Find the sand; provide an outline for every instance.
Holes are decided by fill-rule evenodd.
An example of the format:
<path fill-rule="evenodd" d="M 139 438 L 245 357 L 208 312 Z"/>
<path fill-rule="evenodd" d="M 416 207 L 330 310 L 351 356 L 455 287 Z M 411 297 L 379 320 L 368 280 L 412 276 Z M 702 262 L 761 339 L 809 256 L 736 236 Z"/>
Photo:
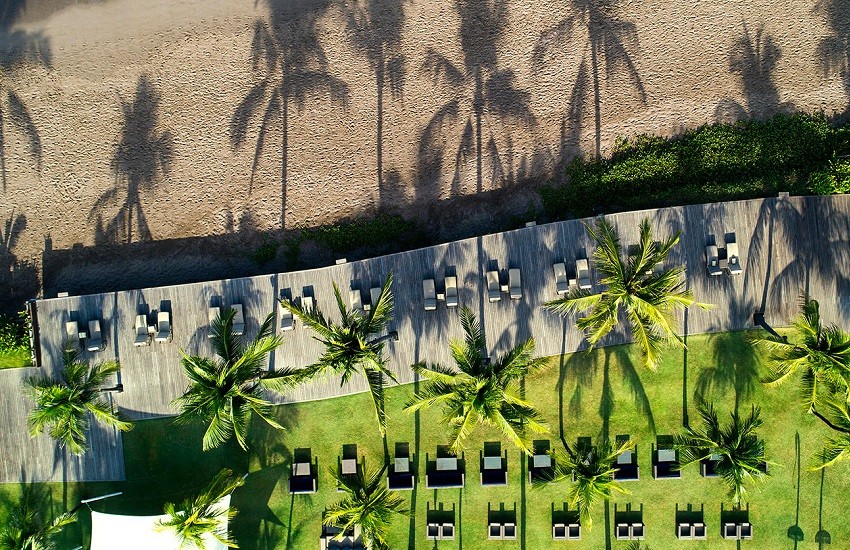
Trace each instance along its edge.
<path fill-rule="evenodd" d="M 171 0 L 13 0 L 0 18 L 0 50 L 5 52 L 0 83 L 6 187 L 0 190 L 0 216 L 7 220 L 24 217 L 7 244 L 13 257 L 39 268 L 47 240 L 52 250 L 80 250 L 107 243 L 166 242 L 159 247 L 101 246 L 85 253 L 104 264 L 80 282 L 74 275 L 42 274 L 74 290 L 157 282 L 153 250 L 165 250 L 170 242 L 195 242 L 198 256 L 245 258 L 247 242 L 262 232 L 311 226 L 391 210 L 449 227 L 527 208 L 533 182 L 550 177 L 572 155 L 607 153 L 618 136 L 647 133 L 669 135 L 707 123 L 795 110 L 841 113 L 848 108 L 850 5 L 840 0 L 731 3 L 727 1 L 514 0 L 509 2 L 449 0 L 279 0 L 275 1 Z M 192 260 L 169 268 L 168 283 L 220 274 L 209 263 Z M 146 264 L 144 281 L 121 265 Z M 498 198 L 476 204 L 474 195 Z"/>

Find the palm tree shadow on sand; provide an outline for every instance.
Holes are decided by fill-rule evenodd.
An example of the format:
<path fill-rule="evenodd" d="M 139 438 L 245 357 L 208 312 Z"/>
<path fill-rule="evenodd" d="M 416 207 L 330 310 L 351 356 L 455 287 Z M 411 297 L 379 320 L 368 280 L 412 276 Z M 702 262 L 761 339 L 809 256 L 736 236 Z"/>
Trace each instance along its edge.
<path fill-rule="evenodd" d="M 601 73 L 604 67 L 605 78 L 611 80 L 619 74 L 625 74 L 637 94 L 640 105 L 646 105 L 647 97 L 643 84 L 629 50 L 638 48 L 637 25 L 618 16 L 620 0 L 570 0 L 567 10 L 570 14 L 538 37 L 532 56 L 532 63 L 535 71 L 543 70 L 550 54 L 566 43 L 574 42 L 574 35 L 579 27 L 583 31 L 581 60 L 570 97 L 567 119 L 562 129 L 562 157 L 572 148 L 577 150 L 581 133 L 581 122 L 584 117 L 586 98 L 592 92 L 594 123 L 595 155 L 601 156 L 601 137 L 602 115 L 601 109 L 602 83 Z M 566 130 L 566 122 L 571 126 L 570 131 Z"/>
<path fill-rule="evenodd" d="M 823 17 L 830 32 L 818 44 L 816 58 L 820 64 L 823 77 L 829 77 L 836 73 L 841 79 L 845 93 L 850 99 L 850 4 L 843 0 L 818 0 L 813 7 L 814 13 Z M 841 117 L 846 118 L 850 112 L 850 103 L 844 109 Z"/>
<path fill-rule="evenodd" d="M 13 88 L 16 73 L 18 69 L 39 65 L 51 69 L 52 55 L 49 39 L 40 32 L 29 32 L 11 28 L 25 7 L 25 0 L 4 0 L 0 5 L 0 180 L 5 193 L 8 178 L 6 162 L 7 127 L 16 130 L 16 135 L 24 138 L 28 155 L 36 163 L 36 169 L 41 170 L 42 148 L 40 135 L 30 112 L 21 97 Z"/>
<path fill-rule="evenodd" d="M 266 141 L 266 136 L 274 124 L 279 123 L 281 130 L 281 229 L 286 229 L 290 101 L 294 102 L 299 113 L 303 110 L 307 99 L 319 93 L 326 93 L 334 103 L 347 108 L 349 93 L 348 85 L 342 80 L 330 74 L 328 61 L 319 39 L 318 23 L 331 4 L 330 0 L 266 0 L 269 10 L 268 21 L 259 19 L 254 22 L 251 62 L 256 81 L 235 111 L 230 122 L 230 139 L 234 150 L 241 148 L 248 139 L 249 127 L 255 119 L 260 121 L 255 143 L 248 193 L 252 193 L 253 183 Z"/>
<path fill-rule="evenodd" d="M 383 160 L 384 91 L 388 84 L 393 100 L 401 99 L 406 72 L 406 59 L 401 50 L 401 41 L 405 15 L 403 4 L 409 0 L 359 0 L 343 6 L 350 39 L 354 45 L 367 59 L 375 77 L 375 85 L 377 100 L 376 156 L 377 164 L 376 170 L 378 190 L 382 204 L 385 200 L 392 200 L 393 189 L 385 187 Z"/>
<path fill-rule="evenodd" d="M 497 136 L 509 134 L 509 129 L 496 126 L 497 121 L 533 126 L 537 123 L 531 111 L 529 93 L 516 87 L 514 70 L 501 68 L 498 59 L 499 39 L 508 22 L 508 8 L 506 0 L 456 0 L 456 8 L 461 21 L 459 31 L 463 62 L 459 64 L 433 49 L 429 49 L 422 69 L 430 74 L 434 83 L 444 82 L 455 94 L 437 110 L 420 134 L 417 160 L 416 201 L 421 204 L 433 204 L 440 195 L 440 185 L 444 160 L 448 153 L 447 147 L 452 147 L 454 155 L 454 169 L 451 184 L 451 195 L 460 195 L 466 159 L 474 157 L 476 192 L 480 194 L 484 187 L 484 126 L 487 126 L 486 152 L 492 164 L 492 172 L 486 176 L 491 184 L 511 184 L 514 178 L 512 166 L 505 168 L 502 158 L 512 158 L 512 151 L 500 151 L 496 141 Z"/>
<path fill-rule="evenodd" d="M 142 205 L 142 194 L 152 190 L 160 181 L 160 175 L 167 174 L 174 155 L 173 138 L 168 130 L 161 130 L 159 124 L 159 113 L 160 95 L 148 75 L 144 74 L 139 77 L 132 102 L 118 96 L 123 119 L 122 129 L 111 160 L 111 168 L 114 175 L 114 185 L 96 200 L 89 213 L 89 220 L 96 220 L 96 243 L 123 241 L 129 243 L 133 241 L 134 233 L 137 241 L 151 240 L 152 236 Z M 123 201 L 115 215 L 104 224 L 101 212 L 123 193 Z"/>

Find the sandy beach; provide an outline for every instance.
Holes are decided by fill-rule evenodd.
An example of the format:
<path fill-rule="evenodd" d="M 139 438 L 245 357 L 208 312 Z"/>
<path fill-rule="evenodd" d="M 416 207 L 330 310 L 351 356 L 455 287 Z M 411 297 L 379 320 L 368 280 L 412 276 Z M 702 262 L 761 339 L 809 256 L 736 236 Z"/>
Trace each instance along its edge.
<path fill-rule="evenodd" d="M 462 197 L 498 190 L 498 212 L 523 211 L 531 198 L 531 182 L 549 177 L 574 154 L 607 153 L 617 137 L 643 133 L 669 135 L 713 121 L 765 116 L 788 110 L 844 112 L 848 107 L 850 6 L 840 0 L 730 3 L 726 1 L 450 0 L 230 0 L 11 0 L 0 14 L 0 117 L 2 121 L 3 188 L 0 192 L 0 216 L 13 224 L 2 231 L 8 256 L 40 269 L 46 240 L 53 251 L 103 245 L 103 268 L 92 274 L 78 268 L 78 288 L 99 277 L 119 287 L 141 282 L 126 266 L 139 264 L 151 278 L 150 248 L 124 246 L 129 243 L 215 237 L 208 246 L 195 247 L 198 256 L 245 258 L 244 244 L 261 232 L 312 226 L 387 210 L 429 221 L 491 216 L 489 208 L 450 208 Z M 212 262 L 192 258 L 171 269 L 168 281 L 219 276 Z M 248 264 L 234 260 L 232 270 L 249 269 Z"/>

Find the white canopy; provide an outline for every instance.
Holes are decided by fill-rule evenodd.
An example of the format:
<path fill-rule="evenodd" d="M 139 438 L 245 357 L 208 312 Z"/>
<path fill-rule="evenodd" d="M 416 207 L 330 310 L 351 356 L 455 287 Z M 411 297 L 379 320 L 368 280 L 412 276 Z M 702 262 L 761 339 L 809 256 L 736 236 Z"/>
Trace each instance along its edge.
<path fill-rule="evenodd" d="M 173 530 L 157 528 L 158 521 L 169 518 L 165 515 L 151 516 L 133 516 L 110 514 L 92 511 L 92 529 L 91 550 L 114 550 L 118 548 L 125 550 L 180 550 L 180 544 Z M 206 550 L 227 550 L 225 546 L 209 535 L 206 544 Z M 230 503 L 230 495 L 219 501 L 218 505 L 223 510 L 228 510 Z M 223 514 L 222 520 L 227 526 L 227 517 Z"/>

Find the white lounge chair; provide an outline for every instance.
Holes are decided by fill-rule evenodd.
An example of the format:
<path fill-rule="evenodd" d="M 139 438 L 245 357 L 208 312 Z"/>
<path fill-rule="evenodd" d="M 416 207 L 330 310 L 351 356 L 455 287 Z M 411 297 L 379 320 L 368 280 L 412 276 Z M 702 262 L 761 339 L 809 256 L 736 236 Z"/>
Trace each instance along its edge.
<path fill-rule="evenodd" d="M 315 309 L 315 302 L 313 296 L 306 295 L 301 297 L 301 306 L 304 311 L 311 311 Z"/>
<path fill-rule="evenodd" d="M 589 263 L 587 259 L 578 259 L 576 262 L 576 268 L 579 288 L 583 290 L 588 290 L 592 288 L 592 285 L 590 277 Z"/>
<path fill-rule="evenodd" d="M 741 274 L 743 270 L 741 266 L 737 242 L 731 242 L 726 244 L 727 256 L 727 268 L 731 275 L 736 275 Z"/>
<path fill-rule="evenodd" d="M 80 333 L 77 321 L 68 321 L 65 323 L 66 339 L 66 346 L 70 346 L 74 348 L 79 348 L 80 340 Z"/>
<path fill-rule="evenodd" d="M 155 341 L 159 343 L 162 343 L 170 341 L 172 336 L 172 331 L 170 321 L 170 313 L 166 311 L 160 311 L 157 315 L 157 331 Z"/>
<path fill-rule="evenodd" d="M 719 253 L 716 245 L 710 245 L 706 247 L 706 265 L 710 276 L 717 276 L 723 274 L 719 264 Z"/>
<path fill-rule="evenodd" d="M 140 346 L 149 345 L 150 342 L 149 337 L 147 323 L 147 316 L 143 314 L 136 316 L 134 325 L 135 335 L 134 346 Z"/>
<path fill-rule="evenodd" d="M 99 351 L 104 348 L 99 320 L 92 320 L 88 322 L 89 328 L 88 342 L 86 347 L 87 351 Z"/>
<path fill-rule="evenodd" d="M 278 307 L 281 319 L 280 323 L 280 327 L 282 331 L 289 331 L 294 329 L 294 318 L 290 310 L 286 308 L 278 301 Z"/>
<path fill-rule="evenodd" d="M 458 306 L 458 301 L 457 276 L 447 276 L 445 279 L 445 294 L 446 306 L 452 308 Z"/>
<path fill-rule="evenodd" d="M 352 310 L 363 310 L 362 296 L 360 291 L 358 287 L 358 289 L 349 289 L 349 298 L 350 306 Z"/>
<path fill-rule="evenodd" d="M 486 275 L 487 279 L 488 299 L 491 302 L 495 302 L 501 300 L 501 291 L 498 271 L 488 271 Z"/>
<path fill-rule="evenodd" d="M 425 279 L 423 282 L 424 308 L 427 311 L 432 311 L 437 309 L 436 288 L 434 279 Z"/>
<path fill-rule="evenodd" d="M 212 327 L 216 319 L 220 317 L 220 307 L 208 307 L 208 314 L 209 326 L 210 330 L 208 332 L 208 337 L 213 338 Z"/>
<path fill-rule="evenodd" d="M 522 299 L 521 277 L 520 269 L 516 268 L 510 268 L 509 271 L 509 294 L 511 299 Z"/>
<path fill-rule="evenodd" d="M 381 295 L 382 287 L 374 287 L 370 289 L 370 302 L 373 307 L 378 301 Z"/>
<path fill-rule="evenodd" d="M 231 307 L 235 312 L 233 319 L 232 330 L 233 335 L 243 335 L 245 326 L 243 312 L 243 308 L 242 304 L 232 304 Z"/>
<path fill-rule="evenodd" d="M 554 263 L 553 267 L 555 278 L 557 294 L 562 295 L 568 293 L 569 287 L 566 271 L 566 267 L 564 263 Z"/>

